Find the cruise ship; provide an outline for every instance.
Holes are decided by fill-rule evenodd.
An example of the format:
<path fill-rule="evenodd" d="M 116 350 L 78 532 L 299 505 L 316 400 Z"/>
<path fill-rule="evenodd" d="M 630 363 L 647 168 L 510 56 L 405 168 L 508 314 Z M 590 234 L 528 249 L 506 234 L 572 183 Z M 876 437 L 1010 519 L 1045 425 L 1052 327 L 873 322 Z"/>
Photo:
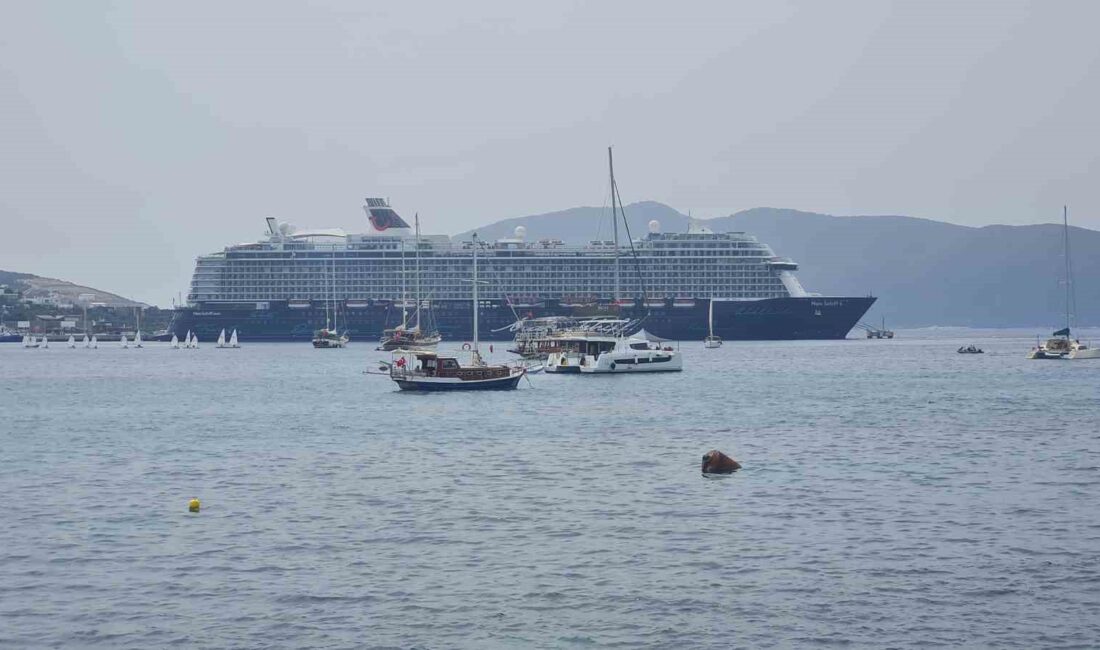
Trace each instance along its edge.
<path fill-rule="evenodd" d="M 510 325 L 521 319 L 554 316 L 592 317 L 606 315 L 639 320 L 648 332 L 667 339 L 701 340 L 708 334 L 708 312 L 713 301 L 713 333 L 726 340 L 843 339 L 875 301 L 874 297 L 827 297 L 806 292 L 795 275 L 796 261 L 775 255 L 770 246 L 743 232 L 716 233 L 695 224 L 685 233 L 665 233 L 654 220 L 645 235 L 626 242 L 592 241 L 584 245 L 568 245 L 554 238 L 532 238 L 519 226 L 512 237 L 479 243 L 480 329 L 482 339 L 511 340 Z M 351 234 L 338 229 L 300 230 L 268 217 L 266 234 L 260 241 L 229 246 L 219 252 L 198 257 L 186 304 L 177 307 L 169 332 L 181 336 L 189 330 L 209 341 L 223 329 L 236 329 L 242 341 L 308 341 L 332 316 L 353 342 L 377 341 L 383 330 L 401 324 L 402 315 L 418 308 L 428 313 L 445 341 L 460 342 L 472 338 L 472 241 L 453 241 L 448 236 L 416 235 L 385 199 L 368 198 L 363 206 L 370 225 L 367 233 Z M 418 281 L 419 303 L 409 296 Z"/>

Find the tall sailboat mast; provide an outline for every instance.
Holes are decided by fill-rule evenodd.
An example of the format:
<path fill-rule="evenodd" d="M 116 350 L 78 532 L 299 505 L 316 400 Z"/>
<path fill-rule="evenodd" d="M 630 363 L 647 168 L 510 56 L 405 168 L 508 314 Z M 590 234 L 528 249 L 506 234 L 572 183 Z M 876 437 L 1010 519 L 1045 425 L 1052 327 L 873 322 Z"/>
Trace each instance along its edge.
<path fill-rule="evenodd" d="M 327 281 L 325 284 L 325 300 L 326 322 L 325 329 L 328 330 L 331 328 L 330 313 L 331 287 Z M 327 271 L 323 267 L 323 257 L 321 262 L 323 275 L 328 275 Z"/>
<path fill-rule="evenodd" d="M 401 328 L 405 328 L 407 325 L 407 317 L 406 304 L 407 300 L 406 279 L 405 256 L 405 240 L 402 235 L 400 247 L 401 253 L 401 305 L 402 317 Z"/>
<path fill-rule="evenodd" d="M 612 147 L 609 146 L 608 149 L 612 210 L 614 250 L 614 285 L 613 300 L 617 302 L 620 297 L 620 269 L 619 246 L 616 204 L 616 191 L 613 167 Z"/>
<path fill-rule="evenodd" d="M 1066 300 L 1065 299 L 1066 313 L 1066 329 L 1070 330 L 1071 310 L 1072 283 L 1068 231 L 1068 208 L 1064 204 L 1063 209 L 1063 220 L 1064 228 L 1063 232 L 1064 248 Z"/>
<path fill-rule="evenodd" d="M 478 270 L 478 238 L 476 232 L 473 235 L 473 272 L 472 287 L 473 309 L 473 352 L 475 357 L 478 357 L 479 335 L 478 329 L 479 309 Z"/>
<path fill-rule="evenodd" d="M 416 213 L 414 218 L 415 222 L 415 243 L 416 247 L 415 264 L 415 293 L 416 305 L 415 310 L 416 324 L 414 329 L 419 331 L 420 327 L 421 290 L 420 273 L 420 231 L 418 213 Z"/>

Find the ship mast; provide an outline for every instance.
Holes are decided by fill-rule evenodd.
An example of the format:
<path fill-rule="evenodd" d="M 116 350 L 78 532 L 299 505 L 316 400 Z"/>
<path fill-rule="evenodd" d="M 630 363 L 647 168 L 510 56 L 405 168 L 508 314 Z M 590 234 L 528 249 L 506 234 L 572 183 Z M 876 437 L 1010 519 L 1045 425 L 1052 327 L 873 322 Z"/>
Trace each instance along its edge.
<path fill-rule="evenodd" d="M 613 167 L 612 147 L 608 146 L 608 150 L 611 191 L 612 212 L 614 248 L 614 283 L 613 300 L 617 303 L 620 297 L 620 270 L 619 247 L 616 207 L 616 192 Z"/>

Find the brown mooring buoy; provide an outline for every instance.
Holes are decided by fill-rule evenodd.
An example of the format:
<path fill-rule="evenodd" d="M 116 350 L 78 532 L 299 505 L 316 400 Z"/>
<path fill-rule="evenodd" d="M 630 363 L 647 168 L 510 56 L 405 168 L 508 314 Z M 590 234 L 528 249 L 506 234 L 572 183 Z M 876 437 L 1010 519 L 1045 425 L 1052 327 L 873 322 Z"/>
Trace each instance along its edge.
<path fill-rule="evenodd" d="M 707 474 L 726 474 L 731 473 L 741 468 L 741 465 L 734 459 L 717 450 L 712 450 L 703 455 L 702 460 L 702 473 Z"/>

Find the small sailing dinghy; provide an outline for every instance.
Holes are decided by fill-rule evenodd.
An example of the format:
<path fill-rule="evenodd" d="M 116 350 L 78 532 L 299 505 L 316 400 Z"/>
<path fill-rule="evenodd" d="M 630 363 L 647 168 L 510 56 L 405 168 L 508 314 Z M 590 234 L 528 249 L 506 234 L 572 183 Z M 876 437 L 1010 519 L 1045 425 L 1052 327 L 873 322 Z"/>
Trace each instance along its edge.
<path fill-rule="evenodd" d="M 240 343 L 239 345 L 237 331 L 238 330 L 234 329 L 231 334 L 228 347 L 235 349 L 240 348 Z"/>
<path fill-rule="evenodd" d="M 193 349 L 199 349 L 199 341 L 196 334 L 192 334 L 191 337 L 189 347 Z"/>
<path fill-rule="evenodd" d="M 142 342 L 140 330 L 136 332 L 134 340 L 134 348 L 143 348 L 143 344 Z"/>
<path fill-rule="evenodd" d="M 85 349 L 90 349 L 91 345 L 89 337 L 87 333 L 85 333 L 83 337 L 83 345 Z"/>
<path fill-rule="evenodd" d="M 173 349 L 179 349 L 180 347 L 179 341 L 177 336 L 173 333 L 170 343 L 170 347 Z"/>
<path fill-rule="evenodd" d="M 75 339 L 73 335 L 70 335 L 68 339 L 68 346 L 71 350 L 76 348 L 76 344 Z"/>
<path fill-rule="evenodd" d="M 47 336 L 44 335 L 41 337 L 41 341 L 39 347 L 43 349 L 47 348 L 49 347 L 48 340 Z"/>
<path fill-rule="evenodd" d="M 23 348 L 35 348 L 39 347 L 39 345 L 36 338 L 28 335 L 24 335 L 23 340 Z"/>
<path fill-rule="evenodd" d="M 216 343 L 216 348 L 226 348 L 226 332 L 224 328 L 223 328 L 220 333 Z"/>
<path fill-rule="evenodd" d="M 126 349 L 129 347 L 127 338 L 125 334 L 123 333 L 124 334 L 120 334 L 120 347 L 124 349 Z"/>
<path fill-rule="evenodd" d="M 710 349 L 721 347 L 722 343 L 722 339 L 714 334 L 713 324 L 714 300 L 713 298 L 709 301 L 708 322 L 708 334 L 704 340 L 704 347 Z"/>
<path fill-rule="evenodd" d="M 93 349 L 98 349 L 98 342 L 97 338 L 94 334 L 91 338 L 91 345 Z"/>

